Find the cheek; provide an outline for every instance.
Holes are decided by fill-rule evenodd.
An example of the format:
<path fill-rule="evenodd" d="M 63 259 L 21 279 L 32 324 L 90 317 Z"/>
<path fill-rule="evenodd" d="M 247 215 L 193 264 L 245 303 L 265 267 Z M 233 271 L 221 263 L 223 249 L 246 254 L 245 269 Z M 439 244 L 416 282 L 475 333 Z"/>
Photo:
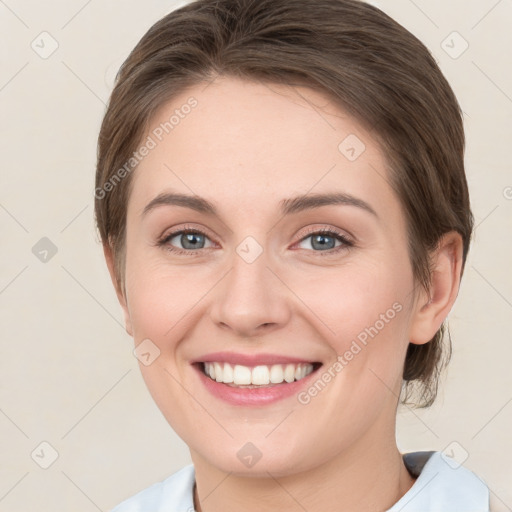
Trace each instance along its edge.
<path fill-rule="evenodd" d="M 323 324 L 326 337 L 332 340 L 333 348 L 344 350 L 347 339 L 355 339 L 361 334 L 360 338 L 364 340 L 365 332 L 376 325 L 378 331 L 384 331 L 384 327 L 398 320 L 397 309 L 401 309 L 409 288 L 408 278 L 395 270 L 393 266 L 371 263 L 363 264 L 361 261 L 359 265 L 353 264 L 336 268 L 324 269 L 309 280 L 288 274 L 288 279 L 297 295 L 311 311 L 311 318 L 316 317 L 316 324 Z"/>
<path fill-rule="evenodd" d="M 318 274 L 315 280 L 305 281 L 299 287 L 298 280 L 294 289 L 311 311 L 310 318 L 331 348 L 332 360 L 330 372 L 336 376 L 329 385 L 338 390 L 330 396 L 354 401 L 350 407 L 358 408 L 360 404 L 374 399 L 385 398 L 401 383 L 402 367 L 408 342 L 407 331 L 410 316 L 407 303 L 412 277 L 403 272 L 404 265 L 391 265 L 388 260 L 379 264 L 373 263 L 346 266 L 329 270 L 328 274 Z M 348 389 L 357 389 L 357 393 L 345 394 Z M 336 368 L 332 367 L 337 362 Z"/>
<path fill-rule="evenodd" d="M 207 291 L 208 285 L 204 278 L 192 269 L 175 268 L 140 260 L 134 255 L 126 267 L 130 269 L 130 277 L 126 284 L 135 345 L 149 339 L 157 348 L 156 352 L 158 356 L 148 365 L 139 362 L 141 374 L 153 399 L 177 433 L 186 440 L 190 433 L 190 422 L 185 418 L 202 418 L 204 411 L 187 393 L 188 385 L 184 386 L 190 376 L 185 373 L 188 367 L 180 349 L 182 342 L 193 329 L 198 320 L 201 307 L 201 299 Z"/>
<path fill-rule="evenodd" d="M 142 258 L 138 258 L 136 254 L 126 263 L 129 276 L 126 283 L 129 309 L 136 343 L 145 338 L 154 339 L 156 343 L 165 338 L 166 344 L 159 347 L 162 352 L 172 347 L 172 342 L 183 329 L 187 323 L 188 317 L 200 303 L 202 298 L 215 284 L 215 276 L 199 266 L 195 267 L 174 267 Z"/>

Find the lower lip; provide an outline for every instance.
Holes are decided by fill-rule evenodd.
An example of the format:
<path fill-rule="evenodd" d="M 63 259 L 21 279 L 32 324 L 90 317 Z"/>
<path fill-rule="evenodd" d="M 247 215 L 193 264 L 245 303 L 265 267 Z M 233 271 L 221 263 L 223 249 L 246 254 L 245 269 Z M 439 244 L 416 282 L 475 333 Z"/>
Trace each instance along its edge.
<path fill-rule="evenodd" d="M 310 380 L 318 372 L 316 370 L 300 380 L 289 383 L 284 383 L 266 387 L 248 388 L 235 387 L 213 380 L 205 375 L 199 366 L 195 366 L 201 380 L 205 386 L 213 395 L 222 400 L 233 405 L 246 406 L 264 406 L 298 394 L 302 388 L 308 385 Z"/>

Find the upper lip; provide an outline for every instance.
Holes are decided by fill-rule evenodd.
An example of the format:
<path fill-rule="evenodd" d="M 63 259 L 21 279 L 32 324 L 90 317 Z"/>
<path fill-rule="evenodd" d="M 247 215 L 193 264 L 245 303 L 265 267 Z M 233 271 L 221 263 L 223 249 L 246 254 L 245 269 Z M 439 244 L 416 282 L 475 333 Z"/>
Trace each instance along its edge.
<path fill-rule="evenodd" d="M 241 365 L 251 367 L 262 365 L 287 364 L 292 364 L 307 363 L 312 364 L 316 362 L 315 360 L 292 357 L 284 355 L 264 353 L 260 354 L 247 354 L 228 352 L 217 352 L 213 353 L 209 353 L 196 359 L 191 363 L 214 362 L 226 362 L 233 365 Z"/>

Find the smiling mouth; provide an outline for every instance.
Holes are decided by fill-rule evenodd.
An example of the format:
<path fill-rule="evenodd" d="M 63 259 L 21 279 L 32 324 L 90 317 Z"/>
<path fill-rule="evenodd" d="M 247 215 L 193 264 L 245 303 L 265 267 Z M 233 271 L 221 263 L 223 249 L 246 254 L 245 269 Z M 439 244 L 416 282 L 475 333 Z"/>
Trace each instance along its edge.
<path fill-rule="evenodd" d="M 200 368 L 205 376 L 219 383 L 222 383 L 232 387 L 247 388 L 253 388 L 268 387 L 290 383 L 301 380 L 315 371 L 321 366 L 321 363 L 296 363 L 265 365 L 260 365 L 251 367 L 242 365 L 232 365 L 226 362 L 204 362 L 199 364 Z"/>

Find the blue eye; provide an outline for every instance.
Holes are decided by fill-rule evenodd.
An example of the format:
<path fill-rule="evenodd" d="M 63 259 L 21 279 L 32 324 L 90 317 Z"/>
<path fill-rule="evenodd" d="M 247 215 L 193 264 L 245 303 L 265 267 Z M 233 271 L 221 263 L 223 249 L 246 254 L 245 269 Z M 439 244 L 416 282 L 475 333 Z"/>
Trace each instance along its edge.
<path fill-rule="evenodd" d="M 169 251 L 184 254 L 192 252 L 198 252 L 194 249 L 201 249 L 205 248 L 205 239 L 209 239 L 206 234 L 196 228 L 192 229 L 186 229 L 170 233 L 165 238 L 158 242 L 158 245 L 166 246 Z M 183 245 L 183 248 L 175 247 L 171 242 L 174 238 L 178 239 L 179 243 Z"/>
<path fill-rule="evenodd" d="M 187 255 L 191 256 L 195 253 L 199 253 L 201 249 L 207 249 L 213 246 L 206 233 L 197 228 L 187 228 L 169 233 L 156 244 L 173 253 Z M 313 252 L 325 254 L 332 254 L 351 247 L 355 244 L 340 232 L 326 229 L 313 231 L 309 234 L 301 239 L 298 244 L 304 243 L 306 240 L 311 239 L 310 246 Z M 210 241 L 210 245 L 206 247 L 206 241 Z M 176 244 L 181 244 L 182 247 L 176 247 Z M 336 241 L 341 242 L 336 247 Z M 175 238 L 177 240 L 172 243 Z"/>
<path fill-rule="evenodd" d="M 329 230 L 317 230 L 302 239 L 299 243 L 302 243 L 311 238 L 310 246 L 314 249 L 319 249 L 313 252 L 319 252 L 331 254 L 334 252 L 345 249 L 354 245 L 347 237 L 337 231 Z M 335 245 L 336 241 L 341 243 L 337 246 Z"/>

